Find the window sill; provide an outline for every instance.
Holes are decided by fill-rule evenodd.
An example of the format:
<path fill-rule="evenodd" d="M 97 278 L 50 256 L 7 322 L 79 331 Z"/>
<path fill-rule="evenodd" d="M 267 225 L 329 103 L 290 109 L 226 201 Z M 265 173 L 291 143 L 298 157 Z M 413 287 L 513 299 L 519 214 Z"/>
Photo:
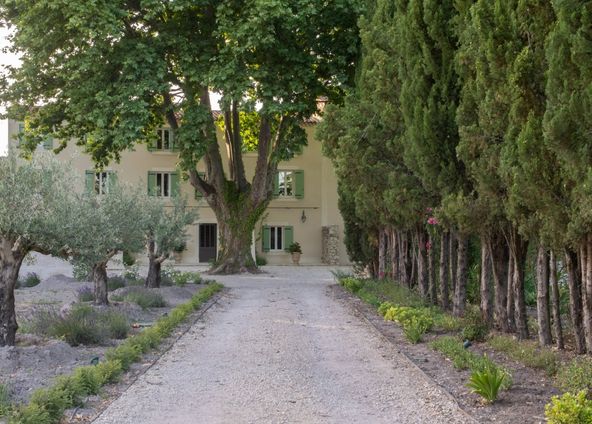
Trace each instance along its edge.
<path fill-rule="evenodd" d="M 177 151 L 167 150 L 148 150 L 148 152 L 153 154 L 160 155 L 178 155 L 178 153 Z"/>

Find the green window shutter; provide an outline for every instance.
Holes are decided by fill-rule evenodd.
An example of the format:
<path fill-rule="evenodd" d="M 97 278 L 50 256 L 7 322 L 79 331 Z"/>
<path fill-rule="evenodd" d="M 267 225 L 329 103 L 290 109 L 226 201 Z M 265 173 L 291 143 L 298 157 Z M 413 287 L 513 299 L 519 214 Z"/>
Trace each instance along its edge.
<path fill-rule="evenodd" d="M 89 194 L 95 194 L 94 184 L 95 182 L 95 172 L 93 171 L 87 170 L 85 173 L 85 185 L 86 189 Z"/>
<path fill-rule="evenodd" d="M 53 148 L 53 137 L 49 136 L 46 136 L 43 142 L 43 146 L 45 150 L 52 150 Z"/>
<path fill-rule="evenodd" d="M 284 250 L 287 250 L 289 246 L 293 243 L 294 238 L 294 234 L 293 227 L 291 226 L 285 226 L 287 227 L 283 227 L 283 232 Z"/>
<path fill-rule="evenodd" d="M 108 181 L 107 181 L 109 189 L 110 188 L 112 188 L 116 186 L 118 181 L 117 174 L 115 171 L 108 171 Z"/>
<path fill-rule="evenodd" d="M 268 252 L 270 250 L 271 232 L 270 227 L 266 225 L 262 227 L 262 248 L 264 252 Z"/>
<path fill-rule="evenodd" d="M 177 152 L 178 150 L 176 142 L 176 135 L 172 128 L 169 131 L 169 139 L 170 147 L 173 152 Z"/>
<path fill-rule="evenodd" d="M 202 199 L 203 197 L 202 193 L 198 190 L 195 187 L 194 189 L 195 195 L 195 199 L 198 200 Z M 205 179 L 205 172 L 198 172 L 198 175 L 203 179 Z"/>
<path fill-rule="evenodd" d="M 276 172 L 273 182 L 273 194 L 272 192 L 273 197 L 278 197 L 279 195 L 279 172 Z"/>
<path fill-rule="evenodd" d="M 156 173 L 154 172 L 148 172 L 148 177 L 147 181 L 148 189 L 148 194 L 152 196 L 156 196 Z"/>
<path fill-rule="evenodd" d="M 170 174 L 171 182 L 171 196 L 174 197 L 178 197 L 180 193 L 180 186 L 179 173 L 172 173 Z"/>
<path fill-rule="evenodd" d="M 304 171 L 300 170 L 296 170 L 298 171 L 294 171 L 295 191 L 295 198 L 300 199 L 304 198 Z"/>

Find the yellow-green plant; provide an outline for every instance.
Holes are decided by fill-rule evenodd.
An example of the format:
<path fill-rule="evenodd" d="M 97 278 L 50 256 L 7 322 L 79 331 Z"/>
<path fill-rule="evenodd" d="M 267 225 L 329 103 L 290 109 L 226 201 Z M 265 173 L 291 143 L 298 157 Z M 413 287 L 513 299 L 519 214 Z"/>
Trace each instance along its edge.
<path fill-rule="evenodd" d="M 582 390 L 578 394 L 566 393 L 561 396 L 554 396 L 549 404 L 545 405 L 545 415 L 549 424 L 592 424 L 592 401 L 586 398 L 586 390 Z"/>

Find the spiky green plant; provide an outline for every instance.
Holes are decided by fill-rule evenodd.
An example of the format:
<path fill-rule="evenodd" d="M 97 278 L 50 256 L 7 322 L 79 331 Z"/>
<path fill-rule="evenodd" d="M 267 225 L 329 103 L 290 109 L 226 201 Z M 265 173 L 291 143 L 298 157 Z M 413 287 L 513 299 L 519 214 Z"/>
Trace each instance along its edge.
<path fill-rule="evenodd" d="M 467 385 L 473 392 L 483 397 L 487 402 L 492 403 L 497 399 L 499 391 L 506 377 L 505 373 L 496 367 L 487 366 L 481 371 L 476 370 L 472 372 L 470 379 Z"/>

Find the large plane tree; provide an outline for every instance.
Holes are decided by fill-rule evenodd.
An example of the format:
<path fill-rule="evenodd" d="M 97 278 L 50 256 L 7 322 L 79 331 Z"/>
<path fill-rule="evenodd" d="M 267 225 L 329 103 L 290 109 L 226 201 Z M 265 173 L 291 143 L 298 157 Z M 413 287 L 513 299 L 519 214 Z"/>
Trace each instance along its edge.
<path fill-rule="evenodd" d="M 7 105 L 10 117 L 29 120 L 26 138 L 31 148 L 45 133 L 65 142 L 75 138 L 100 166 L 119 158 L 121 152 L 156 136 L 156 129 L 166 123 L 174 132 L 182 169 L 189 175 L 190 182 L 204 197 L 217 216 L 220 236 L 220 254 L 213 272 L 226 273 L 256 269 L 250 250 L 253 229 L 272 197 L 274 175 L 280 162 L 294 156 L 306 142 L 302 120 L 317 112 L 317 99 L 321 96 L 338 99 L 345 85 L 352 77 L 359 44 L 356 23 L 362 2 L 358 0 L 265 0 L 238 1 L 234 0 L 99 0 L 92 2 L 80 0 L 0 0 L 0 19 L 13 27 L 12 49 L 22 56 L 22 65 L 4 72 L 0 101 Z M 259 111 L 256 165 L 252 179 L 247 179 L 243 157 L 240 111 Z M 209 93 L 213 91 L 220 94 L 226 149 L 223 153 L 218 144 Z M 207 171 L 204 178 L 197 171 L 197 163 L 203 159 Z"/>

